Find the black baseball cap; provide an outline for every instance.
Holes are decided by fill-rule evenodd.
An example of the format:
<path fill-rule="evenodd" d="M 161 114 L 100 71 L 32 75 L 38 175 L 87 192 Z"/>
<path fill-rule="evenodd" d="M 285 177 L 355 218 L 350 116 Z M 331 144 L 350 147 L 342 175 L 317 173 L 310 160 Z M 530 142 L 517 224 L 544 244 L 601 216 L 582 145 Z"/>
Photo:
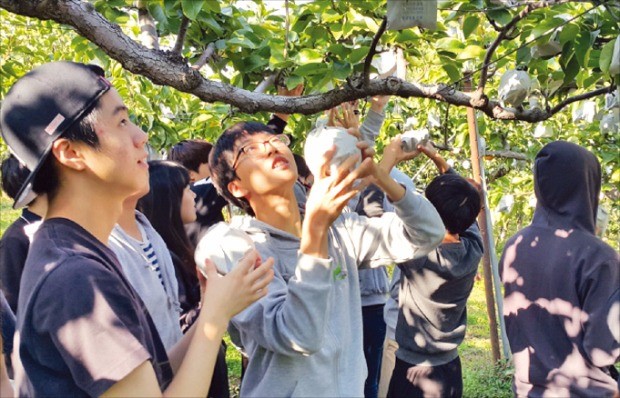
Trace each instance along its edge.
<path fill-rule="evenodd" d="M 104 71 L 99 66 L 63 61 L 45 64 L 34 69 L 19 79 L 11 88 L 2 102 L 0 113 L 0 130 L 2 137 L 15 157 L 30 170 L 30 174 L 21 187 L 15 199 L 14 208 L 23 207 L 36 197 L 36 193 L 32 191 L 32 181 L 50 152 L 52 143 L 61 136 L 69 127 L 78 122 L 92 110 L 100 97 L 110 89 L 111 85 L 104 77 Z"/>

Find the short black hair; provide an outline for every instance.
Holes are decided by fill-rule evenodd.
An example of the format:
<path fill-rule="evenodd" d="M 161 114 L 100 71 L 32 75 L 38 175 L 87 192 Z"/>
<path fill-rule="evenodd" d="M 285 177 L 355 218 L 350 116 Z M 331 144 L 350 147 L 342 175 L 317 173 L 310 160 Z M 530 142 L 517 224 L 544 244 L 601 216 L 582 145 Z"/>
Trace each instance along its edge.
<path fill-rule="evenodd" d="M 474 223 L 481 208 L 481 198 L 480 193 L 476 187 L 458 174 L 443 174 L 433 179 L 426 189 L 425 194 L 427 198 L 436 208 L 448 232 L 455 234 L 461 234 Z"/>
<path fill-rule="evenodd" d="M 213 147 L 210 143 L 204 140 L 196 139 L 191 139 L 189 140 L 183 140 L 173 146 L 168 152 L 167 156 L 168 160 L 174 161 L 179 163 L 189 170 L 197 172 L 201 164 L 208 163 L 210 153 Z"/>
<path fill-rule="evenodd" d="M 25 165 L 21 164 L 15 156 L 11 154 L 2 161 L 0 168 L 2 189 L 11 199 L 15 200 L 20 189 L 26 180 L 30 173 L 30 170 Z"/>
<path fill-rule="evenodd" d="M 210 154 L 209 163 L 211 170 L 211 177 L 214 185 L 220 195 L 226 199 L 232 204 L 239 207 L 251 216 L 255 215 L 248 202 L 245 198 L 238 198 L 233 196 L 228 189 L 228 184 L 238 178 L 235 171 L 232 167 L 233 161 L 239 147 L 239 141 L 241 137 L 255 135 L 261 133 L 275 134 L 271 128 L 261 123 L 255 122 L 240 122 L 225 130 L 218 139 Z"/>

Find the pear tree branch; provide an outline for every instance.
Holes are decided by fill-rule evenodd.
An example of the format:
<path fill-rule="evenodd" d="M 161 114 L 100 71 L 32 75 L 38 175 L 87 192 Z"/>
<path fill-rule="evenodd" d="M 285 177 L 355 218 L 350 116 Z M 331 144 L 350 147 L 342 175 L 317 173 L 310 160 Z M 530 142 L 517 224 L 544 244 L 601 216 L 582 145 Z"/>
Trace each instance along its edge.
<path fill-rule="evenodd" d="M 178 55 L 181 55 L 184 45 L 186 35 L 190 20 L 184 15 L 183 15 L 179 29 L 179 30 L 175 44 L 172 50 L 172 52 Z"/>
<path fill-rule="evenodd" d="M 129 72 L 144 76 L 156 84 L 170 86 L 180 91 L 192 94 L 206 102 L 220 102 L 229 104 L 246 113 L 265 111 L 289 114 L 295 113 L 308 115 L 332 108 L 344 102 L 377 95 L 391 95 L 406 98 L 412 97 L 432 99 L 454 105 L 475 108 L 494 119 L 519 120 L 532 123 L 546 120 L 572 102 L 593 97 L 613 90 L 612 85 L 566 99 L 550 109 L 514 109 L 501 107 L 498 101 L 490 100 L 480 105 L 472 95 L 443 84 L 425 84 L 405 81 L 395 77 L 373 79 L 361 87 L 344 85 L 322 94 L 314 94 L 298 97 L 279 96 L 249 91 L 203 77 L 196 66 L 190 66 L 186 59 L 174 53 L 147 48 L 124 34 L 118 25 L 111 23 L 96 11 L 91 3 L 78 0 L 0 0 L 0 6 L 10 12 L 43 20 L 51 20 L 74 27 L 79 34 L 99 46 L 107 55 L 116 60 Z"/>
<path fill-rule="evenodd" d="M 199 58 L 193 66 L 192 64 L 192 68 L 196 70 L 200 70 L 215 54 L 215 45 L 212 41 L 212 43 L 209 43 Z"/>

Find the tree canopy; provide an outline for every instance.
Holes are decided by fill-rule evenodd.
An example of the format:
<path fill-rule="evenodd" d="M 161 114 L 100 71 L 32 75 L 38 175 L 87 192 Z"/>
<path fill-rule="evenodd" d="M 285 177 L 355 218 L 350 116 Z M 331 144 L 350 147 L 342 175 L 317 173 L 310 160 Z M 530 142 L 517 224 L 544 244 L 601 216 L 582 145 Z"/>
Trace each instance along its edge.
<path fill-rule="evenodd" d="M 160 150 L 184 138 L 215 139 L 227 125 L 249 117 L 266 121 L 269 112 L 292 113 L 288 129 L 296 140 L 295 147 L 298 151 L 317 114 L 340 103 L 380 94 L 392 95 L 378 148 L 407 124 L 416 128 L 429 127 L 433 141 L 449 153 L 457 168 L 467 169 L 467 127 L 463 106 L 477 109 L 479 129 L 485 140 L 490 203 L 497 211 L 499 241 L 531 217 L 531 160 L 540 147 L 552 139 L 567 139 L 595 151 L 604 168 L 603 203 L 612 212 L 613 236 L 617 236 L 618 210 L 609 204 L 619 199 L 620 170 L 618 166 L 617 130 L 601 128 L 602 118 L 620 110 L 607 105 L 620 77 L 609 72 L 619 31 L 620 10 L 615 1 L 556 1 L 468 0 L 438 1 L 437 29 L 414 28 L 395 31 L 385 29 L 386 0 L 247 1 L 181 0 L 0 0 L 2 29 L 0 33 L 2 97 L 16 79 L 35 66 L 51 60 L 65 59 L 101 64 L 131 108 L 135 122 L 150 133 L 150 145 Z M 519 105 L 503 103 L 500 82 L 506 71 L 522 70 L 531 80 L 531 89 Z M 375 78 L 377 61 L 388 53 L 396 54 L 398 77 Z M 275 83 L 292 88 L 303 82 L 305 94 L 297 99 L 275 95 Z M 410 172 L 422 179 L 432 174 L 429 166 L 412 163 Z"/>

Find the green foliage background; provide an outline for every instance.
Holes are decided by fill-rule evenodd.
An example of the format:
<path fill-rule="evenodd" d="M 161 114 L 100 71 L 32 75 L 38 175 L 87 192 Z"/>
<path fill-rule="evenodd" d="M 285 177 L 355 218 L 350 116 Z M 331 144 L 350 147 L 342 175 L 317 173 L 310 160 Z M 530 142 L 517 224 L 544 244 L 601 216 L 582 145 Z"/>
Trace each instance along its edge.
<path fill-rule="evenodd" d="M 267 75 L 276 73 L 279 81 L 291 88 L 304 82 L 307 94 L 322 93 L 358 75 L 385 11 L 385 0 L 344 0 L 288 1 L 289 13 L 275 9 L 271 1 L 151 0 L 143 1 L 155 20 L 161 48 L 165 51 L 173 47 L 183 16 L 191 20 L 182 53 L 188 63 L 195 63 L 209 43 L 213 43 L 217 54 L 201 71 L 205 77 L 252 91 Z M 225 128 L 242 119 L 269 120 L 269 113 L 246 115 L 223 103 L 207 104 L 194 97 L 127 72 L 99 48 L 75 33 L 72 27 L 15 15 L 0 9 L 0 100 L 16 80 L 35 66 L 58 59 L 101 64 L 131 110 L 133 120 L 149 134 L 150 145 L 158 152 L 185 138 L 203 138 L 213 142 Z M 496 99 L 499 78 L 507 69 L 527 68 L 543 105 L 554 105 L 567 97 L 620 81 L 608 73 L 614 42 L 618 36 L 620 9 L 611 1 L 560 4 L 535 11 L 519 23 L 511 39 L 502 42 L 495 54 L 485 94 Z M 506 239 L 530 222 L 533 212 L 532 160 L 541 147 L 553 140 L 562 139 L 580 144 L 597 154 L 603 169 L 602 205 L 610 211 L 610 221 L 605 240 L 618 250 L 620 238 L 620 178 L 618 132 L 601 134 L 598 119 L 591 123 L 572 123 L 571 105 L 544 124 L 553 128 L 552 137 L 536 138 L 533 133 L 535 125 L 523 122 L 491 120 L 480 114 L 477 121 L 487 151 L 512 151 L 526 155 L 527 161 L 485 156 L 488 197 L 498 258 Z M 494 26 L 505 26 L 523 7 L 506 7 L 487 0 L 439 1 L 438 27 L 432 31 L 415 28 L 399 31 L 387 31 L 381 38 L 382 49 L 401 48 L 408 63 L 407 80 L 430 84 L 443 83 L 462 90 L 463 71 L 479 71 L 488 47 L 498 35 Z M 430 100 L 392 98 L 386 110 L 387 118 L 377 144 L 378 154 L 391 137 L 401 132 L 407 118 L 416 117 L 416 128 L 427 127 L 430 116 L 440 119 L 443 125 L 431 129 L 432 140 L 448 149 L 441 152 L 462 175 L 471 174 L 469 142 L 465 109 Z M 492 366 L 489 350 L 488 326 L 481 283 L 477 283 L 469 303 L 468 335 L 463 345 L 465 396 L 510 396 L 509 383 L 511 369 L 504 364 Z M 128 36 L 140 41 L 138 13 L 133 0 L 89 0 L 101 14 L 121 27 Z M 434 166 L 421 158 L 401 166 L 422 189 L 435 174 Z M 301 153 L 305 136 L 316 118 L 292 114 L 287 130 L 295 138 L 294 150 Z M 557 56 L 533 58 L 531 49 L 557 38 L 562 48 Z M 3 197 L 0 213 L 1 229 L 6 228 L 16 215 Z M 514 205 L 508 211 L 498 212 L 498 204 L 505 195 L 514 195 Z M 0 139 L 0 156 L 7 155 L 7 147 Z M 593 99 L 602 110 L 604 97 Z M 239 369 L 233 366 L 233 377 L 238 377 Z M 479 75 L 474 73 L 474 85 Z"/>
<path fill-rule="evenodd" d="M 291 88 L 302 82 L 306 87 L 305 94 L 324 92 L 362 71 L 364 59 L 385 12 L 385 0 L 288 2 L 289 13 L 274 11 L 270 1 L 151 0 L 144 3 L 156 21 L 161 49 L 173 47 L 183 16 L 191 20 L 182 53 L 189 63 L 194 63 L 209 43 L 214 43 L 218 54 L 201 71 L 205 77 L 252 90 L 269 74 L 277 72 L 279 80 Z M 134 121 L 149 133 L 150 145 L 159 152 L 182 139 L 203 138 L 214 142 L 226 126 L 247 118 L 265 121 L 271 116 L 265 113 L 246 115 L 223 103 L 207 104 L 189 95 L 129 73 L 96 46 L 75 33 L 72 27 L 15 15 L 0 9 L 0 57 L 1 99 L 16 79 L 35 66 L 54 60 L 66 59 L 101 64 L 131 110 Z M 618 10 L 605 3 L 602 7 L 591 3 L 569 3 L 535 11 L 519 23 L 511 40 L 503 41 L 495 54 L 486 93 L 496 99 L 499 77 L 506 70 L 524 66 L 532 78 L 543 103 L 555 104 L 570 95 L 591 90 L 614 81 L 608 70 L 614 42 L 619 33 Z M 542 146 L 552 140 L 562 139 L 578 143 L 596 153 L 603 167 L 603 193 L 600 203 L 610 210 L 610 223 L 605 240 L 618 249 L 620 211 L 618 205 L 620 175 L 617 133 L 601 134 L 598 119 L 591 123 L 572 123 L 570 106 L 545 123 L 553 128 L 553 137 L 537 138 L 533 136 L 534 125 L 522 122 L 492 120 L 483 115 L 478 116 L 479 133 L 485 139 L 487 151 L 511 151 L 526 154 L 528 161 L 498 157 L 485 159 L 489 203 L 491 208 L 498 254 L 506 238 L 531 221 L 533 195 L 531 161 Z M 415 28 L 399 31 L 387 31 L 381 38 L 382 48 L 402 47 L 408 65 L 407 80 L 431 84 L 444 83 L 462 89 L 462 70 L 479 71 L 487 48 L 497 35 L 491 23 L 502 27 L 520 10 L 482 1 L 439 1 L 438 27 L 433 31 Z M 468 174 L 469 145 L 465 109 L 430 100 L 393 98 L 387 108 L 387 119 L 377 145 L 379 154 L 387 141 L 402 130 L 405 120 L 412 116 L 417 118 L 417 127 L 425 127 L 431 114 L 442 120 L 442 126 L 431 130 L 433 140 L 452 149 L 443 153 L 461 173 Z M 132 0 L 90 1 L 105 17 L 119 25 L 128 36 L 140 40 L 137 8 Z M 293 114 L 286 129 L 295 138 L 294 149 L 301 152 L 305 135 L 312 127 L 315 118 Z M 436 173 L 428 162 L 417 160 L 403 166 L 404 170 L 415 176 L 418 186 L 423 187 Z M 556 36 L 563 47 L 556 57 L 533 58 L 531 48 L 546 43 Z M 509 194 L 514 195 L 515 205 L 507 212 L 495 211 L 502 197 Z M 599 109 L 603 109 L 604 97 L 594 99 Z M 6 146 L 0 140 L 0 153 L 6 153 Z"/>

